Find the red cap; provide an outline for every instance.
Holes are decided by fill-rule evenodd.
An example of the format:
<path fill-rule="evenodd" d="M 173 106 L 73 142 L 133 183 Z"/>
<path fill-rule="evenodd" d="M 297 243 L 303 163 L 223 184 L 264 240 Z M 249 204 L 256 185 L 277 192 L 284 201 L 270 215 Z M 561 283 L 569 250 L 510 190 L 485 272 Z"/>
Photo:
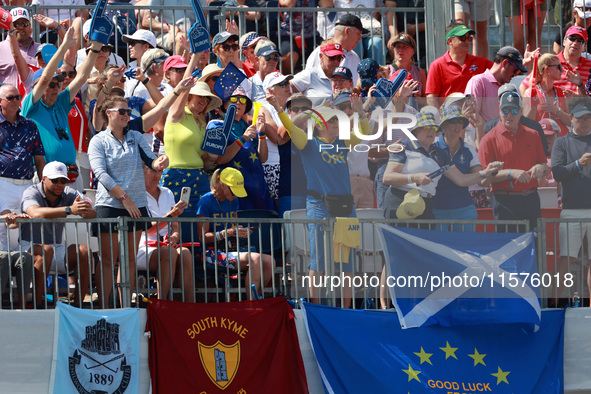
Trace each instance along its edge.
<path fill-rule="evenodd" d="M 163 66 L 163 70 L 166 72 L 169 69 L 174 67 L 175 68 L 187 68 L 188 66 L 187 62 L 185 61 L 184 57 L 183 57 L 179 55 L 172 55 L 174 56 L 169 56 L 165 61 Z"/>
<path fill-rule="evenodd" d="M 341 44 L 336 44 L 332 43 L 334 44 L 329 44 L 325 45 L 320 48 L 320 51 L 328 56 L 334 56 L 339 55 L 344 56 L 344 53 L 343 53 Z"/>
<path fill-rule="evenodd" d="M 571 26 L 566 32 L 566 36 L 577 36 L 585 40 L 586 41 L 588 41 L 588 35 L 586 29 L 583 28 L 579 26 Z"/>

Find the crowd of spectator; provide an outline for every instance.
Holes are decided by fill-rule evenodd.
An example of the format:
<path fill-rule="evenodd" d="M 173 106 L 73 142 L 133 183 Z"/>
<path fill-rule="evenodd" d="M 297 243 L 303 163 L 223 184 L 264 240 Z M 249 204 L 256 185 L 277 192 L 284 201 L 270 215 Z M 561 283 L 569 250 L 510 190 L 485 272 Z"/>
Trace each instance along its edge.
<path fill-rule="evenodd" d="M 509 12 L 516 45 L 503 47 L 489 60 L 481 1 L 470 11 L 463 0 L 456 2 L 456 18 L 476 28 L 454 21 L 446 29 L 447 52 L 427 66 L 418 52 L 417 42 L 424 49 L 424 20 L 387 13 L 384 32 L 378 14 L 323 13 L 316 28 L 314 12 L 284 12 L 275 35 L 267 38 L 251 30 L 239 37 L 238 24 L 226 21 L 226 30 L 211 36 L 211 51 L 193 54 L 185 33 L 194 21 L 176 12 L 151 13 L 143 9 L 123 15 L 135 25 L 106 44 L 91 40 L 89 14 L 60 11 L 33 15 L 23 7 L 11 8 L 12 22 L 0 47 L 5 49 L 0 64 L 0 188 L 0 213 L 7 223 L 0 232 L 2 250 L 7 251 L 6 226 L 16 227 L 15 219 L 79 216 L 86 218 L 147 217 L 236 218 L 239 210 L 276 211 L 279 217 L 289 210 L 306 208 L 309 220 L 332 216 L 355 216 L 355 207 L 379 207 L 387 219 L 477 219 L 477 208 L 492 208 L 496 219 L 525 219 L 533 229 L 542 213 L 537 187 L 554 187 L 565 218 L 588 218 L 589 200 L 582 197 L 591 177 L 591 113 L 590 61 L 587 57 L 587 2 L 574 0 L 574 24 L 560 34 L 551 53 L 541 54 L 529 37 L 518 36 L 523 19 Z M 192 286 L 192 262 L 200 260 L 185 243 L 201 242 L 203 254 L 213 246 L 235 254 L 209 256 L 212 263 L 250 271 L 245 280 L 260 292 L 270 278 L 275 262 L 271 256 L 236 246 L 251 234 L 252 228 L 195 221 L 173 222 L 166 227 L 158 222 L 129 227 L 129 267 L 158 271 L 158 296 L 166 298 L 173 282 Z M 34 272 L 35 305 L 42 306 L 46 276 L 51 270 L 79 276 L 73 303 L 79 306 L 89 287 L 91 252 L 86 245 L 64 245 L 61 226 L 22 224 L 22 255 L 0 254 L 3 287 L 6 269 Z M 117 271 L 118 242 L 115 224 L 100 222 L 91 229 L 101 245 L 96 277 L 100 305 L 107 307 Z M 213 155 L 202 148 L 206 135 L 220 129 L 232 104 L 236 109 L 224 154 Z M 376 7 L 378 1 L 279 0 L 280 7 Z M 325 271 L 323 241 L 316 225 L 309 224 L 312 276 Z M 230 62 L 247 77 L 226 98 L 216 88 L 216 82 Z M 579 256 L 586 227 L 575 234 L 562 228 L 560 237 L 572 237 L 568 250 L 561 251 L 560 271 Z M 54 44 L 38 44 L 32 34 L 34 22 L 55 36 Z M 395 95 L 383 99 L 379 85 L 396 82 L 406 75 Z M 409 129 L 391 113 L 411 115 L 416 123 Z M 544 19 L 544 3 L 525 17 Z M 385 1 L 385 6 L 422 6 L 418 3 Z M 82 193 L 89 189 L 97 189 L 94 206 Z M 261 20 L 261 14 L 246 11 L 246 23 Z M 471 226 L 442 226 L 442 230 L 473 231 Z M 528 75 L 518 87 L 510 83 L 518 75 Z M 184 292 L 185 301 L 195 301 L 194 291 Z M 187 186 L 191 193 L 184 202 L 179 199 Z M 136 280 L 133 274 L 127 276 L 133 292 Z M 158 5 L 156 0 L 141 1 L 137 5 Z M 311 300 L 319 298 L 315 289 L 310 290 Z M 249 1 L 234 4 L 249 7 Z"/>

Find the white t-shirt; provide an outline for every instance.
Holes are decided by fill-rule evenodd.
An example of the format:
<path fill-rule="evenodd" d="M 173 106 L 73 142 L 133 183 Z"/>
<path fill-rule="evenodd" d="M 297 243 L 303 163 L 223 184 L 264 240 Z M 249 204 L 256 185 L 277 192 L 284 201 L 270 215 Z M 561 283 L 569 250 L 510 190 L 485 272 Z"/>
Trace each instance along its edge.
<path fill-rule="evenodd" d="M 308 98 L 313 101 L 313 104 L 318 104 L 326 98 L 332 97 L 332 87 L 329 79 L 325 74 L 319 64 L 315 69 L 311 70 L 306 69 L 295 75 L 291 82 L 296 89 L 297 89 Z"/>
<path fill-rule="evenodd" d="M 163 218 L 176 204 L 173 192 L 166 187 L 158 186 L 160 190 L 160 194 L 157 202 L 153 196 L 150 193 L 146 192 L 148 203 L 147 208 L 152 218 Z M 148 237 L 148 240 L 158 240 L 158 235 L 165 237 L 168 232 L 168 226 L 164 226 L 158 233 L 155 232 Z M 146 239 L 145 232 L 142 232 L 138 247 L 138 251 L 142 248 L 146 248 Z"/>
<path fill-rule="evenodd" d="M 358 76 L 357 68 L 361 61 L 357 53 L 353 50 L 349 51 L 343 50 L 345 56 L 340 65 L 340 66 L 348 68 L 352 72 L 354 86 L 357 84 Z M 320 66 L 320 60 L 319 56 L 320 52 L 320 45 L 313 50 L 306 63 L 305 69 L 310 71 Z"/>

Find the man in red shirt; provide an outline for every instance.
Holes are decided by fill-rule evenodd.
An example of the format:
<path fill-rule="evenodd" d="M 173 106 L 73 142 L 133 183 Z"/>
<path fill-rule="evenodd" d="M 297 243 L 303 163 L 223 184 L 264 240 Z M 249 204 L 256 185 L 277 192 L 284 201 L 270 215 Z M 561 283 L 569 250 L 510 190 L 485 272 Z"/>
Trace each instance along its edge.
<path fill-rule="evenodd" d="M 462 24 L 452 23 L 447 29 L 446 39 L 450 49 L 442 56 L 437 59 L 431 64 L 427 77 L 426 90 L 427 100 L 428 104 L 439 108 L 445 97 L 454 92 L 463 92 L 469 80 L 475 75 L 480 74 L 492 67 L 493 62 L 483 57 L 474 56 L 469 53 L 475 32 Z"/>
<path fill-rule="evenodd" d="M 492 177 L 493 207 L 493 213 L 496 220 L 530 220 L 530 230 L 536 227 L 537 220 L 541 215 L 540 199 L 537 190 L 538 184 L 537 179 L 543 178 L 548 172 L 547 162 L 541 141 L 537 132 L 522 125 L 519 121 L 523 111 L 521 97 L 515 92 L 507 92 L 500 97 L 500 123 L 481 139 L 478 153 L 481 164 L 485 166 L 492 161 L 504 161 L 504 169 Z M 504 231 L 514 232 L 517 230 L 508 228 Z"/>

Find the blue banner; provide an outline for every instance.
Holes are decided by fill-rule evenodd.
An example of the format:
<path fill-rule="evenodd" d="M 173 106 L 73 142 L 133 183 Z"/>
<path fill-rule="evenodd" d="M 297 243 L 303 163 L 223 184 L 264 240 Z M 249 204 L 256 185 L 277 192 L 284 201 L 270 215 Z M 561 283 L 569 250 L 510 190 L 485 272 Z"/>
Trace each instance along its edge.
<path fill-rule="evenodd" d="M 199 0 L 190 0 L 196 17 L 196 21 L 190 29 L 188 35 L 191 48 L 191 53 L 196 53 L 211 49 L 210 48 L 210 37 L 209 28 Z"/>
<path fill-rule="evenodd" d="M 535 334 L 519 324 L 485 325 L 474 327 L 441 327 L 435 326 L 403 330 L 392 312 L 341 309 L 304 303 L 304 320 L 327 393 L 435 393 L 439 394 L 462 393 L 535 393 L 546 394 L 563 392 L 563 348 L 564 310 L 543 311 L 540 328 Z"/>
<path fill-rule="evenodd" d="M 242 82 L 246 77 L 231 61 L 224 69 L 218 78 L 214 85 L 214 91 L 224 102 L 228 100 L 232 95 L 234 91 Z"/>
<path fill-rule="evenodd" d="M 139 309 L 112 311 L 97 311 L 85 310 L 68 306 L 58 302 L 59 325 L 57 334 L 57 347 L 54 353 L 55 377 L 53 393 L 135 393 L 139 392 Z"/>
<path fill-rule="evenodd" d="M 402 328 L 417 327 L 438 324 L 443 326 L 474 325 L 497 323 L 527 323 L 540 324 L 540 290 L 541 279 L 538 275 L 533 233 L 464 233 L 404 228 L 380 225 L 380 235 L 385 246 L 388 278 L 386 283 L 390 291 Z"/>
<path fill-rule="evenodd" d="M 114 24 L 105 14 L 107 4 L 107 0 L 98 0 L 94 11 L 92 16 L 90 28 L 89 33 L 90 40 L 101 42 L 102 44 L 107 45 L 109 44 L 109 40 L 114 30 Z"/>

